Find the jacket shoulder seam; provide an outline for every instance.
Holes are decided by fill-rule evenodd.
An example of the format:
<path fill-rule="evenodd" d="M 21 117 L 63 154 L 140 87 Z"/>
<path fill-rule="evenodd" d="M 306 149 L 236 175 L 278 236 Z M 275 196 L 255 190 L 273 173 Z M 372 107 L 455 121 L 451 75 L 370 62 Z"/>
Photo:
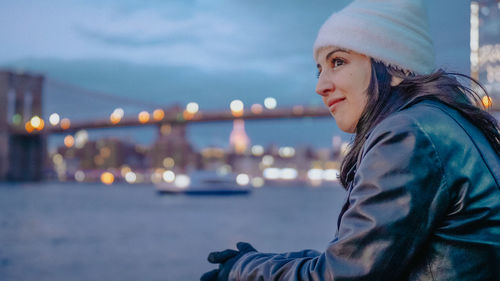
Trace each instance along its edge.
<path fill-rule="evenodd" d="M 423 128 L 418 120 L 412 116 L 411 118 L 420 131 L 423 133 L 430 143 L 435 153 L 442 176 L 442 180 L 446 189 L 449 187 L 448 184 L 448 179 L 444 166 L 443 162 L 438 149 L 434 142 L 433 142 L 432 138 L 428 132 Z"/>
<path fill-rule="evenodd" d="M 443 109 L 438 106 L 431 104 L 425 104 L 425 106 L 436 108 L 451 118 L 464 132 L 469 138 L 469 140 L 473 143 L 474 147 L 481 158 L 486 167 L 490 173 L 490 174 L 497 185 L 498 186 L 500 186 L 500 184 L 497 180 L 497 178 L 493 176 L 494 174 L 484 156 L 482 152 L 479 148 L 478 145 L 474 139 L 459 121 L 453 116 L 450 113 Z"/>
<path fill-rule="evenodd" d="M 417 118 L 410 114 L 404 114 L 407 112 L 401 111 L 397 115 L 403 115 L 414 124 L 417 128 L 425 137 L 429 142 L 436 156 L 435 157 L 437 161 L 437 165 L 439 166 L 440 173 L 441 171 L 442 178 L 440 182 L 440 188 L 443 183 L 444 183 L 445 188 L 448 188 L 448 182 L 449 182 L 446 174 L 441 156 L 439 155 L 439 151 L 437 147 L 432 140 L 431 136 L 430 135 L 422 126 Z M 377 131 L 375 130 L 372 132 L 374 133 Z M 368 151 L 364 151 L 364 155 L 366 152 Z M 394 116 L 391 117 L 395 117 L 395 114 Z M 381 122 L 379 125 L 382 124 Z M 388 119 L 384 120 L 385 121 Z"/>

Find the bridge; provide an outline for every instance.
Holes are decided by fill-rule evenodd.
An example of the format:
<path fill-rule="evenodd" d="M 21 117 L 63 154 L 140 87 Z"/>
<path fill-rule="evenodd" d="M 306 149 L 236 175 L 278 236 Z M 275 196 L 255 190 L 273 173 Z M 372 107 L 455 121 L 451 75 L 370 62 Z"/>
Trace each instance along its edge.
<path fill-rule="evenodd" d="M 288 119 L 311 117 L 326 117 L 331 115 L 325 107 L 306 107 L 301 105 L 287 108 L 266 109 L 262 107 L 250 110 L 236 109 L 231 111 L 227 110 L 203 111 L 189 111 L 178 106 L 160 108 L 156 105 L 147 104 L 148 108 L 156 107 L 152 114 L 146 111 L 141 112 L 138 116 L 114 116 L 95 120 L 73 121 L 63 119 L 54 124 L 42 119 L 42 102 L 44 83 L 47 79 L 42 76 L 23 73 L 16 73 L 8 71 L 0 71 L 0 112 L 6 112 L 0 116 L 0 180 L 19 181 L 39 181 L 42 177 L 42 167 L 47 155 L 47 137 L 51 135 L 64 134 L 72 134 L 82 130 L 105 128 L 113 128 L 141 126 L 156 126 L 159 132 L 156 142 L 178 152 L 186 152 L 189 148 L 185 127 L 191 123 L 214 122 L 224 122 L 238 120 L 255 120 Z M 66 91 L 71 90 L 72 86 L 56 81 L 50 81 Z M 122 99 L 115 96 L 107 95 L 107 99 Z M 172 135 L 176 138 L 172 147 Z M 166 125 L 169 132 L 165 134 Z M 91 95 L 96 93 L 86 92 Z"/>

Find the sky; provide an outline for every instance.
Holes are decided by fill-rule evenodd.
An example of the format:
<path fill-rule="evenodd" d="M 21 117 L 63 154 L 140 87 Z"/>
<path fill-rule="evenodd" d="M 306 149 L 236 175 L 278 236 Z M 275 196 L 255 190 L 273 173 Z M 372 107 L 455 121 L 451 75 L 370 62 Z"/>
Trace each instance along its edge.
<path fill-rule="evenodd" d="M 201 109 L 226 109 L 231 100 L 238 98 L 246 104 L 261 103 L 266 96 L 276 97 L 279 106 L 304 105 L 321 105 L 321 99 L 314 93 L 316 68 L 312 56 L 312 45 L 319 28 L 331 13 L 349 4 L 348 0 L 287 1 L 253 0 L 151 0 L 147 1 L 119 0 L 58 0 L 46 1 L 20 0 L 12 1 L 0 0 L 0 68 L 44 74 L 46 78 L 44 94 L 44 115 L 56 112 L 78 119 L 106 118 L 118 105 L 133 113 L 157 106 L 165 106 L 177 103 L 184 105 L 192 100 L 198 102 Z M 469 74 L 469 0 L 452 0 L 432 1 L 427 2 L 431 33 L 435 46 L 437 65 L 446 69 Z M 249 124 L 246 129 L 256 142 L 294 142 L 324 146 L 330 146 L 332 136 L 340 132 L 331 118 L 317 121 L 283 122 L 274 121 L 259 125 Z M 227 125 L 201 125 L 190 131 L 197 147 L 227 142 Z M 116 99 L 101 98 L 88 92 L 112 94 Z M 212 132 L 220 137 L 202 138 Z M 297 125 L 305 123 L 304 131 L 297 130 Z M 150 133 L 149 140 L 154 139 L 154 133 Z M 270 132 L 262 133 L 265 126 Z"/>

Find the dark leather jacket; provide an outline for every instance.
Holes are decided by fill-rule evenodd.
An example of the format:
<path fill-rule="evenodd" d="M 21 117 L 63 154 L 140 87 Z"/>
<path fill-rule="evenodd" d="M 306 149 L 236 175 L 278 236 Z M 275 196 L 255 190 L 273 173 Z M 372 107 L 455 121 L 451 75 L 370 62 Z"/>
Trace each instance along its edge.
<path fill-rule="evenodd" d="M 436 101 L 425 100 L 399 110 L 378 124 L 369 135 L 363 149 L 353 183 L 348 189 L 344 207 L 339 217 L 338 231 L 335 238 L 323 253 L 310 250 L 285 254 L 247 253 L 234 264 L 228 280 L 455 280 L 500 280 L 500 158 L 481 132 L 456 111 Z"/>

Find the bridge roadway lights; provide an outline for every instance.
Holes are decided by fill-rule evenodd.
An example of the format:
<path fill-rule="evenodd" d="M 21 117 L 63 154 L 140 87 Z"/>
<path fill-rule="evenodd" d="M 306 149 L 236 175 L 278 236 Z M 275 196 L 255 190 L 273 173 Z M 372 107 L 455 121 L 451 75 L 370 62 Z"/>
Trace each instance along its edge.
<path fill-rule="evenodd" d="M 282 108 L 271 110 L 265 110 L 261 113 L 257 114 L 245 111 L 242 116 L 234 117 L 229 111 L 221 111 L 199 112 L 195 114 L 189 119 L 180 118 L 175 114 L 169 114 L 169 111 L 165 112 L 165 117 L 161 120 L 150 120 L 145 123 L 140 123 L 136 117 L 123 118 L 118 124 L 113 124 L 106 118 L 98 120 L 93 120 L 78 122 L 73 122 L 69 129 L 63 129 L 59 127 L 54 127 L 46 126 L 45 133 L 49 134 L 72 133 L 84 129 L 112 128 L 117 127 L 128 127 L 153 125 L 172 124 L 170 125 L 208 122 L 225 122 L 237 119 L 252 120 L 289 119 L 298 119 L 308 117 L 318 118 L 330 116 L 329 110 L 322 105 L 317 107 L 300 107 L 298 111 L 297 108 Z"/>

